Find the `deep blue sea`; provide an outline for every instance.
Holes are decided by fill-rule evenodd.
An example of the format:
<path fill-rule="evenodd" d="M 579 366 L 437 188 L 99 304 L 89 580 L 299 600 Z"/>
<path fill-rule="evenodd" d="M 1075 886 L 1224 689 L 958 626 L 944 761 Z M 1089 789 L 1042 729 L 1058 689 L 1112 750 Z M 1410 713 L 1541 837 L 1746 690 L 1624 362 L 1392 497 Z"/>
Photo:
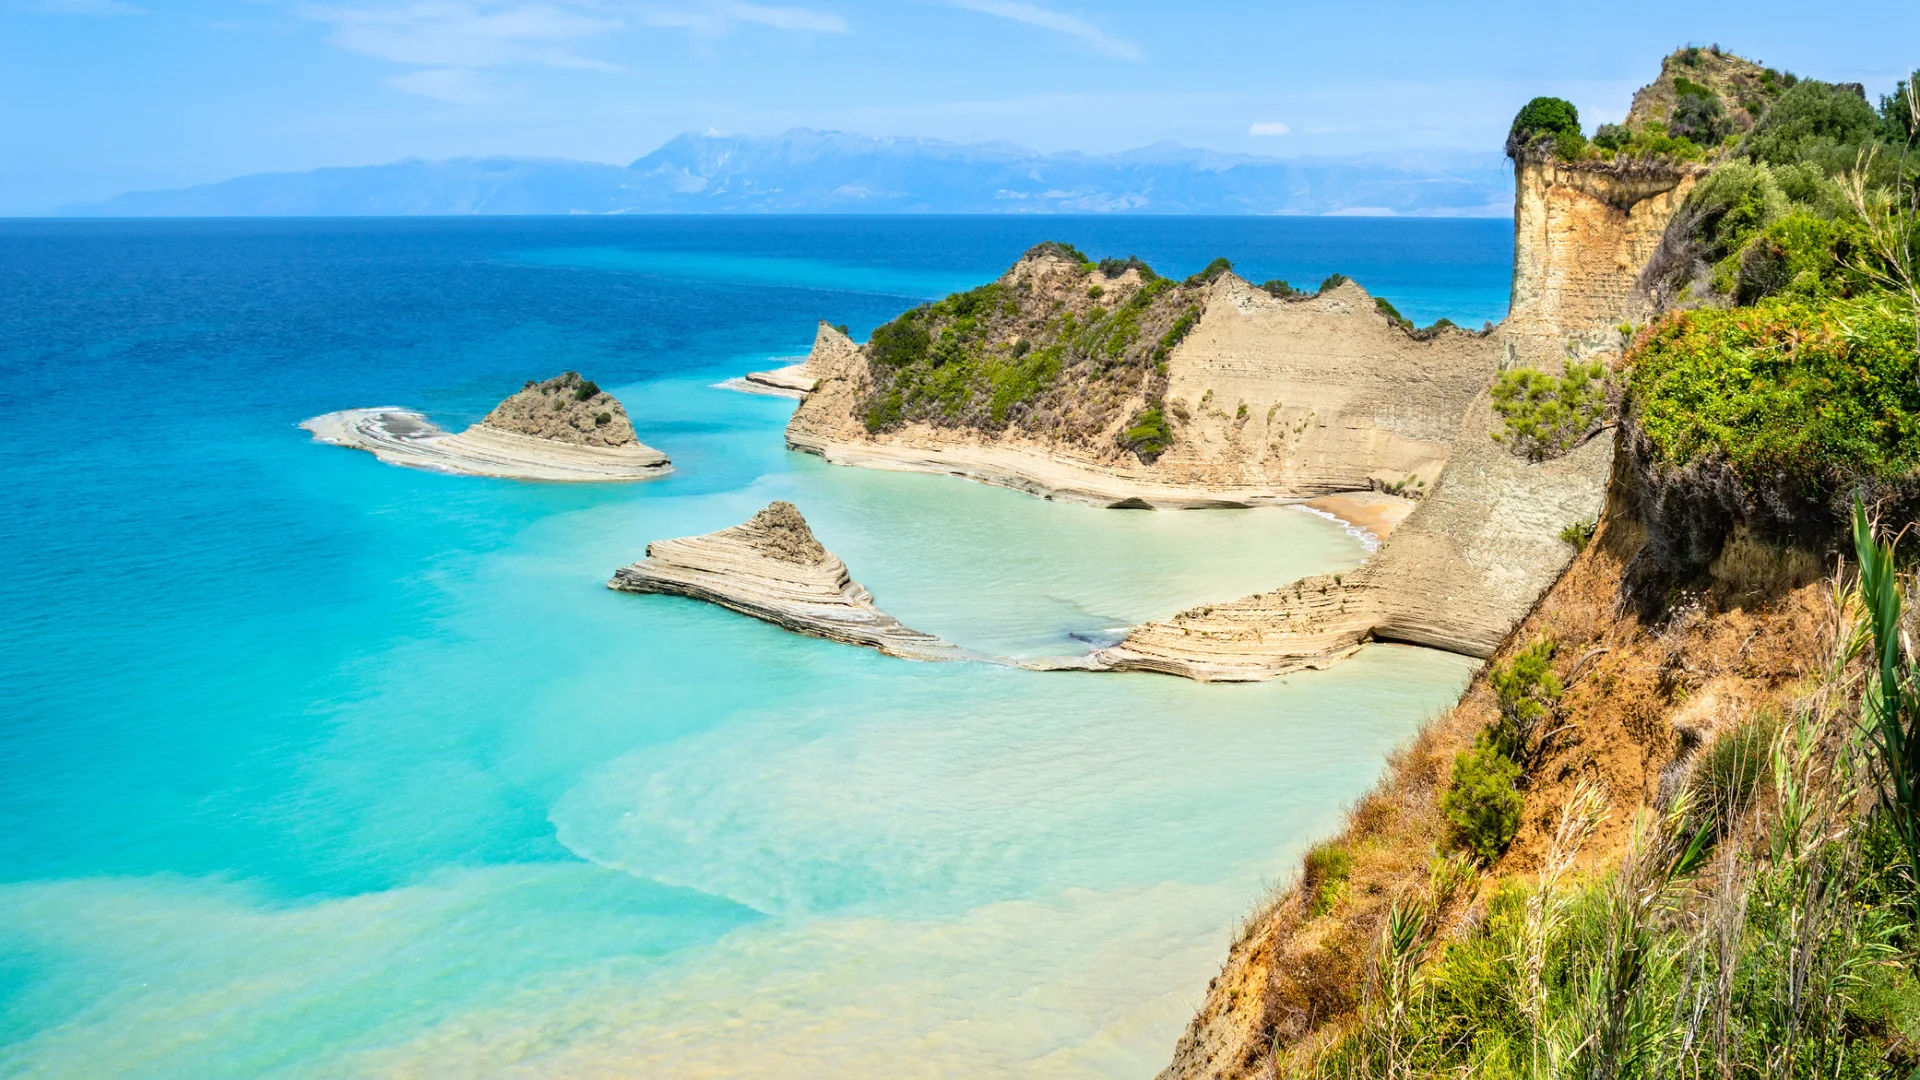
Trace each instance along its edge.
<path fill-rule="evenodd" d="M 603 582 L 653 540 L 735 525 L 774 497 L 792 499 L 886 610 L 911 625 L 996 654 L 1033 655 L 1085 648 L 1076 638 L 1360 562 L 1361 544 L 1328 521 L 1286 509 L 1133 514 L 1053 504 L 951 478 L 841 469 L 783 449 L 788 402 L 715 388 L 722 379 L 805 353 L 819 318 L 866 331 L 909 305 L 992 279 L 1034 242 L 1055 238 L 1182 276 L 1225 254 L 1244 276 L 1309 286 L 1339 270 L 1423 324 L 1442 315 L 1469 326 L 1504 316 L 1512 259 L 1511 223 L 1350 218 L 641 218 L 0 222 L 0 1076 L 34 1078 L 1152 1076 L 1222 958 L 1240 918 L 1374 778 L 1388 750 L 1459 692 L 1471 665 L 1428 650 L 1376 646 L 1332 670 L 1250 687 L 906 661 L 781 631 L 693 600 L 609 593 Z M 405 405 L 463 427 L 524 382 L 572 369 L 612 390 L 677 472 L 644 485 L 548 486 L 413 472 L 307 439 L 299 420 L 348 406 Z"/>

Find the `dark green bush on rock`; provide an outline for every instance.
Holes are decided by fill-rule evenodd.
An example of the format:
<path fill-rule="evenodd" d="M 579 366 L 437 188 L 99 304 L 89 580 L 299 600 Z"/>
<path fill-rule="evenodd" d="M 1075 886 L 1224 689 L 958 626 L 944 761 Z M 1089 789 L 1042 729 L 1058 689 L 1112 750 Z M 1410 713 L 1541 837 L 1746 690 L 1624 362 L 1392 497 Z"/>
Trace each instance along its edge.
<path fill-rule="evenodd" d="M 1156 405 L 1143 410 L 1131 421 L 1124 437 L 1124 444 L 1144 461 L 1151 463 L 1172 444 L 1172 433 L 1165 416 L 1163 407 Z"/>
<path fill-rule="evenodd" d="M 1449 790 L 1440 798 L 1442 811 L 1455 828 L 1460 842 L 1484 862 L 1490 863 L 1498 859 L 1518 833 L 1524 801 L 1516 786 L 1521 774 L 1519 766 L 1484 739 L 1455 758 Z"/>
<path fill-rule="evenodd" d="M 1920 465 L 1920 386 L 1916 386 L 1910 324 L 1889 297 L 1870 297 L 1824 302 L 1774 297 L 1748 308 L 1689 310 L 1675 313 L 1641 333 L 1630 353 L 1629 395 L 1636 424 L 1662 462 L 1679 466 L 1710 456 L 1726 461 L 1747 483 L 1775 487 L 1783 481 L 1826 488 L 1853 478 L 1907 480 Z"/>
<path fill-rule="evenodd" d="M 1517 114 L 1511 126 L 1506 148 L 1509 156 L 1517 158 L 1529 150 L 1543 143 L 1557 146 L 1558 142 L 1570 140 L 1574 146 L 1584 145 L 1576 106 L 1562 99 L 1542 96 L 1531 100 Z"/>
<path fill-rule="evenodd" d="M 1593 432 L 1608 411 L 1608 386 L 1604 364 L 1597 361 L 1586 365 L 1569 359 L 1560 377 L 1534 369 L 1519 369 L 1501 374 L 1490 389 L 1494 407 L 1503 420 L 1503 428 L 1491 436 L 1531 462 L 1550 460 L 1566 453 Z"/>
<path fill-rule="evenodd" d="M 1784 92 L 1760 118 L 1740 144 L 1739 153 L 1754 161 L 1777 166 L 1805 162 L 1816 165 L 1829 177 L 1854 166 L 1859 149 L 1878 140 L 1882 119 L 1855 86 L 1804 80 Z"/>

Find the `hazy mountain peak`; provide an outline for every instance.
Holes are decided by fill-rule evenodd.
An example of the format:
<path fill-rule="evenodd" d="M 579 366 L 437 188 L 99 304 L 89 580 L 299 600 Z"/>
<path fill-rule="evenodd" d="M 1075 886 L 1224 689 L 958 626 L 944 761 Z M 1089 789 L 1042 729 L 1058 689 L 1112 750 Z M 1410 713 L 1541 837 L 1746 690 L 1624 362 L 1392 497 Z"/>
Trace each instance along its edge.
<path fill-rule="evenodd" d="M 1433 166 L 1333 159 L 1284 159 L 1190 147 L 1169 140 L 1113 154 L 1042 153 L 1005 140 L 969 144 L 910 136 L 885 136 L 797 127 L 769 136 L 684 132 L 627 166 L 553 159 L 496 156 L 427 160 L 411 158 L 382 165 L 254 175 L 175 191 L 131 193 L 68 213 L 131 216 L 821 212 L 1326 214 L 1365 208 L 1403 214 L 1500 216 L 1510 212 L 1511 176 L 1502 160 L 1492 155 Z"/>

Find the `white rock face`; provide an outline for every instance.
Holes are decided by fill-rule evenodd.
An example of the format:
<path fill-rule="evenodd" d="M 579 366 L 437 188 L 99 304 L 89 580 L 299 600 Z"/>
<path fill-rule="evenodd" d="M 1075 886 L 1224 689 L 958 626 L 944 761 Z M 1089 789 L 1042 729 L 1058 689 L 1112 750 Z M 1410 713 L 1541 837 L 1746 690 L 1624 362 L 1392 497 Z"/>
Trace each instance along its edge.
<path fill-rule="evenodd" d="M 300 425 L 320 442 L 369 451 L 385 463 L 452 473 L 514 479 L 571 482 L 631 481 L 658 478 L 672 471 L 669 457 L 638 440 L 625 410 L 615 398 L 570 372 L 545 383 L 532 383 L 501 403 L 482 421 L 457 434 L 440 429 L 419 412 L 396 407 L 345 410 L 309 419 Z"/>
<path fill-rule="evenodd" d="M 850 576 L 844 563 L 821 546 L 796 507 L 777 500 L 743 524 L 701 536 L 649 543 L 645 560 L 617 570 L 607 586 L 618 591 L 673 594 L 707 601 L 802 634 L 874 648 L 889 655 L 918 660 L 982 659 L 936 637 L 908 628 L 875 607 L 871 594 Z"/>

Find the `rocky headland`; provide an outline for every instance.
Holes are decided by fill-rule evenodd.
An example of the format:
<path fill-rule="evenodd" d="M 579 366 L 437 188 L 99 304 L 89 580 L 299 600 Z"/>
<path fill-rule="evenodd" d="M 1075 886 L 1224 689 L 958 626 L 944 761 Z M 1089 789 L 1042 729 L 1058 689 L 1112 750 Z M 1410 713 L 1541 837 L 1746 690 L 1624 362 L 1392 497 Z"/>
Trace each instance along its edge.
<path fill-rule="evenodd" d="M 444 431 L 418 412 L 396 407 L 345 410 L 309 419 L 300 425 L 321 442 L 365 450 L 390 464 L 461 474 L 528 480 L 591 482 L 653 479 L 672 471 L 667 456 L 639 441 L 622 403 L 576 372 L 568 372 L 544 382 L 528 381 L 522 389 L 504 400 L 481 421 L 456 434 Z"/>
<path fill-rule="evenodd" d="M 1516 267 L 1509 319 L 1478 333 L 1444 324 L 1418 330 L 1356 283 L 1335 277 L 1309 295 L 1282 283 L 1251 284 L 1222 264 L 1177 283 L 1132 260 L 1092 263 L 1060 244 L 1039 245 L 995 283 L 901 316 L 862 346 L 823 328 L 807 367 L 819 381 L 789 423 L 788 444 L 838 464 L 945 473 L 1055 498 L 1120 508 L 1244 507 L 1365 496 L 1394 506 L 1376 553 L 1354 572 L 1282 584 L 1267 593 L 1206 605 L 1134 629 L 1123 642 L 1087 658 L 1093 669 L 1154 671 L 1205 680 L 1254 681 L 1334 663 L 1371 641 L 1403 642 L 1488 657 L 1575 556 L 1568 534 L 1599 518 L 1616 440 L 1597 432 L 1556 455 L 1520 455 L 1506 437 L 1494 390 L 1503 375 L 1528 370 L 1559 377 L 1569 359 L 1613 364 L 1625 341 L 1617 328 L 1647 307 L 1635 281 L 1702 168 L 1687 164 L 1578 162 L 1524 156 L 1516 164 Z"/>
<path fill-rule="evenodd" d="M 840 367 L 832 358 L 838 354 L 856 352 L 858 348 L 847 335 L 845 330 L 822 321 L 818 326 L 814 345 L 808 356 L 796 363 L 765 371 L 755 371 L 719 384 L 722 388 L 763 395 L 803 399 L 817 388 L 823 369 Z"/>
<path fill-rule="evenodd" d="M 870 593 L 851 577 L 845 563 L 819 544 L 796 506 L 777 500 L 743 524 L 704 535 L 649 543 L 644 560 L 616 571 L 607 586 L 618 591 L 679 595 L 710 602 L 801 634 L 877 649 L 886 654 L 916 660 L 980 659 L 937 637 L 911 629 L 877 608 Z"/>
<path fill-rule="evenodd" d="M 1678 49 L 1622 122 L 1584 133 L 1571 103 L 1542 96 L 1519 110 L 1507 147 L 1516 167 L 1516 270 L 1499 379 L 1466 411 L 1440 477 L 1367 565 L 1141 627 L 1103 656 L 1111 665 L 1229 679 L 1330 662 L 1370 640 L 1410 641 L 1488 658 L 1459 702 L 1393 755 L 1381 783 L 1351 808 L 1343 830 L 1314 844 L 1243 925 L 1160 1080 L 1473 1075 L 1891 1075 L 1911 1070 L 1920 986 L 1913 949 L 1887 949 L 1870 927 L 1913 924 L 1913 894 L 1884 889 L 1920 864 L 1909 823 L 1920 819 L 1889 701 L 1920 679 L 1904 639 L 1914 579 L 1895 552 L 1920 507 L 1920 409 L 1911 295 L 1853 275 L 1865 264 L 1848 238 L 1884 224 L 1875 207 L 1913 197 L 1914 179 L 1871 162 L 1914 141 L 1920 93 L 1882 98 L 1877 113 L 1856 84 L 1799 79 L 1713 48 Z M 1578 404 L 1590 378 L 1611 389 L 1548 447 L 1513 454 L 1527 393 Z"/>

